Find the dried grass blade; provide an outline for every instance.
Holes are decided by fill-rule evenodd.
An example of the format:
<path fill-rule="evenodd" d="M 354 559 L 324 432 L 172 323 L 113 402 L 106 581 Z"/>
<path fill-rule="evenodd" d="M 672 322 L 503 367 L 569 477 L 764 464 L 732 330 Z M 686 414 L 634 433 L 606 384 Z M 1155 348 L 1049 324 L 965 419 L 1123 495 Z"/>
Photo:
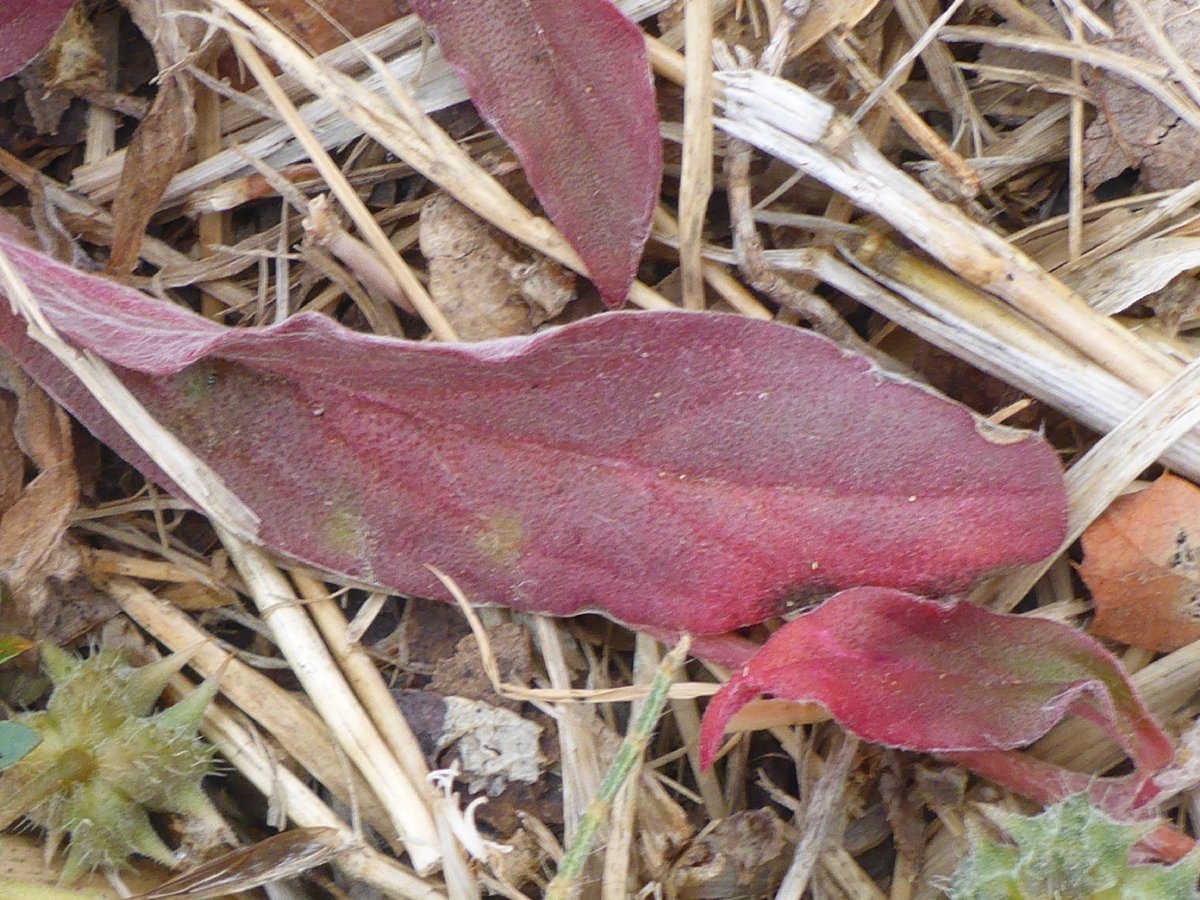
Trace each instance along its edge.
<path fill-rule="evenodd" d="M 717 120 L 719 127 L 817 178 L 864 209 L 881 216 L 963 278 L 1005 300 L 1128 383 L 1148 393 L 1160 387 L 1179 368 L 1123 328 L 1093 312 L 1080 297 L 997 234 L 970 219 L 956 209 L 937 200 L 874 148 L 851 122 L 836 113 L 830 105 L 791 83 L 752 70 L 719 74 L 726 87 L 725 117 Z"/>
<path fill-rule="evenodd" d="M 448 900 L 433 884 L 415 875 L 395 860 L 361 843 L 347 825 L 298 777 L 269 756 L 261 739 L 214 704 L 206 711 L 202 730 L 205 737 L 216 746 L 223 756 L 266 797 L 281 797 L 286 807 L 289 819 L 301 827 L 325 827 L 335 829 L 347 848 L 334 861 L 334 865 L 350 877 L 374 886 L 386 896 L 424 900 Z"/>
<path fill-rule="evenodd" d="M 172 604 L 166 603 L 138 584 L 123 578 L 109 578 L 102 583 L 105 591 L 119 603 L 123 612 L 157 640 L 172 650 L 202 644 L 188 664 L 197 674 L 208 678 L 224 666 L 220 694 L 254 721 L 258 727 L 269 733 L 279 746 L 341 802 L 348 805 L 355 802 L 364 821 L 385 834 L 388 828 L 387 812 L 372 797 L 365 781 L 349 770 L 323 722 L 310 708 L 270 679 L 240 660 L 230 657 L 213 642 L 211 635 L 196 626 L 191 618 Z"/>
<path fill-rule="evenodd" d="M 457 339 L 452 326 L 412 271 L 400 256 L 337 164 L 332 160 L 311 131 L 306 126 L 264 62 L 247 38 L 231 29 L 228 34 L 238 55 L 251 71 L 322 175 L 338 199 L 396 283 L 438 339 L 451 342 Z"/>
<path fill-rule="evenodd" d="M 426 785 L 415 785 L 387 747 L 337 667 L 315 627 L 290 585 L 264 552 L 241 541 L 217 525 L 218 534 L 247 585 L 247 589 L 300 682 L 339 743 L 388 810 L 393 825 L 407 849 L 417 873 L 425 874 L 436 868 L 440 861 L 439 842 L 430 807 L 432 798 Z"/>
<path fill-rule="evenodd" d="M 711 52 L 713 29 L 711 0 L 694 0 L 685 6 L 687 79 L 684 91 L 684 133 L 679 200 L 680 268 L 684 308 L 701 309 L 705 308 L 704 283 L 701 254 L 704 227 L 713 180 L 713 140 L 712 107 L 713 78 Z"/>

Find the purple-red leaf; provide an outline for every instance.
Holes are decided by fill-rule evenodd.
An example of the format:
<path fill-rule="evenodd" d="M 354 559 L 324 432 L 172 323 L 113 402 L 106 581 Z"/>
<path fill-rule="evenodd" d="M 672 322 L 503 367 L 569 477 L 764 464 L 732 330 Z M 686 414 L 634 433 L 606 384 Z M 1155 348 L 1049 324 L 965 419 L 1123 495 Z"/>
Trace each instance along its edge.
<path fill-rule="evenodd" d="M 1047 620 L 993 613 L 966 603 L 945 604 L 884 588 L 859 588 L 840 592 L 817 609 L 788 623 L 715 695 L 705 714 L 700 737 L 701 762 L 711 764 L 725 727 L 735 712 L 759 694 L 821 703 L 842 726 L 868 741 L 925 752 L 1008 750 L 1035 741 L 1068 713 L 1080 714 L 1101 725 L 1124 748 L 1140 771 L 1153 773 L 1172 759 L 1172 743 L 1145 709 L 1117 660 L 1095 641 L 1074 628 Z"/>
<path fill-rule="evenodd" d="M 585 262 L 591 278 L 609 307 L 621 306 L 632 283 L 649 230 L 661 178 L 662 155 L 654 93 L 644 41 L 639 29 L 607 0 L 489 0 L 485 3 L 454 0 L 412 0 L 412 8 L 435 33 L 445 59 L 457 70 L 477 108 L 515 150 L 544 209 Z"/>
<path fill-rule="evenodd" d="M 767 618 L 814 594 L 869 582 L 936 594 L 964 587 L 986 570 L 1037 560 L 1056 548 L 1065 529 L 1065 493 L 1054 450 L 1034 435 L 988 428 L 965 409 L 880 371 L 823 339 L 795 328 L 733 316 L 682 312 L 606 314 L 536 336 L 465 345 L 416 343 L 354 333 L 319 315 L 301 315 L 272 328 L 228 329 L 114 283 L 69 269 L 2 235 L 1 243 L 63 338 L 108 360 L 150 411 L 207 462 L 261 519 L 260 541 L 291 557 L 406 593 L 448 598 L 427 563 L 454 577 L 472 601 L 564 615 L 592 609 L 659 631 L 715 634 Z M 154 479 L 166 479 L 59 363 L 26 336 L 23 322 L 2 306 L 0 339 L 24 367 L 90 429 Z"/>
<path fill-rule="evenodd" d="M 9 0 L 3 7 L 3 14 L 0 18 L 0 79 L 8 78 L 26 66 L 46 47 L 72 7 L 74 0 Z"/>

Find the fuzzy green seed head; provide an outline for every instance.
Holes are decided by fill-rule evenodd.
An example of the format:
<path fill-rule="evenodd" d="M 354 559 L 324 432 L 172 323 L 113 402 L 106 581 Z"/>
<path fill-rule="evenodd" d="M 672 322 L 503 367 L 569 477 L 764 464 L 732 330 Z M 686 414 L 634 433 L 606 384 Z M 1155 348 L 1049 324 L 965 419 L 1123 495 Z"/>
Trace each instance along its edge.
<path fill-rule="evenodd" d="M 0 825 L 21 815 L 47 830 L 52 848 L 67 838 L 68 848 L 62 879 L 68 883 L 92 868 L 122 868 L 131 854 L 143 855 L 171 868 L 177 861 L 150 824 L 149 811 L 194 816 L 209 811 L 209 802 L 201 789 L 201 781 L 212 769 L 213 750 L 196 733 L 204 709 L 217 688 L 211 678 L 180 704 L 155 714 L 152 708 L 170 676 L 184 665 L 191 654 L 177 654 L 144 668 L 131 667 L 119 653 L 103 650 L 83 661 L 49 645 L 42 647 L 43 667 L 55 687 L 45 710 L 17 715 L 16 719 L 37 731 L 42 743 L 0 777 Z"/>
<path fill-rule="evenodd" d="M 955 874 L 950 893 L 951 900 L 1041 900 L 1045 898 L 1077 900 L 1197 900 L 1196 882 L 1200 874 L 1200 859 L 1194 853 L 1173 866 L 1130 865 L 1130 855 L 1135 845 L 1153 829 L 1153 824 L 1118 822 L 1093 806 L 1085 795 L 1077 795 L 1046 809 L 1042 814 L 1028 817 L 992 808 L 987 816 L 1007 834 L 1012 843 L 996 841 L 976 832 L 972 852 Z"/>

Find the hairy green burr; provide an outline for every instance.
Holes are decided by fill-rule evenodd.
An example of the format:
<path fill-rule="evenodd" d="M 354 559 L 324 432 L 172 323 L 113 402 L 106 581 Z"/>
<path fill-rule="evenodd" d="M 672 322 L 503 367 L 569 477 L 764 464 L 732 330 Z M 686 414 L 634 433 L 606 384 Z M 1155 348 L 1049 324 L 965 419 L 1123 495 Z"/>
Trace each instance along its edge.
<path fill-rule="evenodd" d="M 186 663 L 191 653 L 177 654 L 142 668 L 132 667 L 118 651 L 102 650 L 83 661 L 49 644 L 41 647 L 43 667 L 55 688 L 44 710 L 19 714 L 14 718 L 36 731 L 42 740 L 34 750 L 0 776 L 0 828 L 21 816 L 46 830 L 51 850 L 67 841 L 67 855 L 61 878 L 66 884 L 92 869 L 125 867 L 131 854 L 141 855 L 172 868 L 177 858 L 151 825 L 149 812 L 196 816 L 212 811 L 200 783 L 212 771 L 213 750 L 196 733 L 205 708 L 216 692 L 216 682 L 210 678 L 182 702 L 155 714 L 152 709 L 170 677 Z"/>
<path fill-rule="evenodd" d="M 1134 846 L 1154 828 L 1154 823 L 1117 822 L 1091 804 L 1085 795 L 1076 795 L 1032 817 L 996 809 L 988 810 L 987 817 L 1006 834 L 1007 841 L 994 841 L 976 830 L 971 855 L 959 866 L 949 893 L 951 900 L 1041 900 L 1046 897 L 1079 900 L 1197 900 L 1200 896 L 1195 887 L 1200 873 L 1200 855 L 1195 851 L 1173 866 L 1130 863 Z"/>

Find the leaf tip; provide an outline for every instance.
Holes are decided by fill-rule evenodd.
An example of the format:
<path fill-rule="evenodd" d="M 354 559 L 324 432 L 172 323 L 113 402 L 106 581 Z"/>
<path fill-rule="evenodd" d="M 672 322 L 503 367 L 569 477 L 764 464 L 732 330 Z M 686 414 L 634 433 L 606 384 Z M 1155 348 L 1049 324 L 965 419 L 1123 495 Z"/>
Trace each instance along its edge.
<path fill-rule="evenodd" d="M 744 681 L 750 673 L 744 668 L 736 674 L 713 696 L 704 713 L 699 734 L 698 745 L 701 769 L 707 771 L 712 765 L 719 751 L 726 727 L 735 713 L 758 693 L 757 689 Z"/>

